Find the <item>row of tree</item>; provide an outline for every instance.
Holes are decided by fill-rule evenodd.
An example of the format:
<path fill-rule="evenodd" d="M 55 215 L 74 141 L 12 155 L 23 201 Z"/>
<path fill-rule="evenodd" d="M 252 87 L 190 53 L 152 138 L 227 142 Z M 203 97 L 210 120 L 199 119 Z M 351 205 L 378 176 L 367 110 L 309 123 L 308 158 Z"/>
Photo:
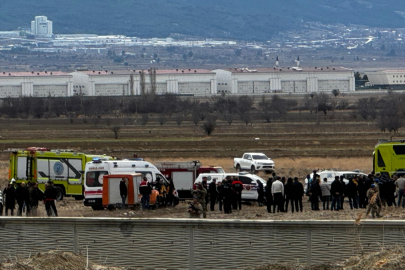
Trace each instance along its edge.
<path fill-rule="evenodd" d="M 348 100 L 344 98 L 336 98 L 339 93 L 329 94 L 324 93 L 310 94 L 301 99 L 283 98 L 278 95 L 268 97 L 264 96 L 257 100 L 250 96 L 216 96 L 203 100 L 192 98 L 185 98 L 174 95 L 157 95 L 153 94 L 144 94 L 140 96 L 110 97 L 105 96 L 91 97 L 76 96 L 63 98 L 52 97 L 42 98 L 31 97 L 11 98 L 5 98 L 0 109 L 1 115 L 11 118 L 48 118 L 67 117 L 73 121 L 80 116 L 86 121 L 90 118 L 95 125 L 99 123 L 101 118 L 110 119 L 118 119 L 124 124 L 130 123 L 130 118 L 136 115 L 140 117 L 142 125 L 146 125 L 152 113 L 162 126 L 171 118 L 179 125 L 184 121 L 192 121 L 196 126 L 201 122 L 209 123 L 209 126 L 215 128 L 215 123 L 219 118 L 231 125 L 236 120 L 241 121 L 247 125 L 252 124 L 253 120 L 266 122 L 285 121 L 288 113 L 293 110 L 300 111 L 307 110 L 315 114 L 321 113 L 326 116 L 329 111 L 350 109 L 349 115 L 353 118 L 375 121 L 377 125 L 382 131 L 386 130 L 396 132 L 403 125 L 402 118 L 405 114 L 405 109 L 401 105 L 405 99 L 405 95 L 391 92 L 379 99 L 374 97 L 360 99 L 350 106 Z"/>

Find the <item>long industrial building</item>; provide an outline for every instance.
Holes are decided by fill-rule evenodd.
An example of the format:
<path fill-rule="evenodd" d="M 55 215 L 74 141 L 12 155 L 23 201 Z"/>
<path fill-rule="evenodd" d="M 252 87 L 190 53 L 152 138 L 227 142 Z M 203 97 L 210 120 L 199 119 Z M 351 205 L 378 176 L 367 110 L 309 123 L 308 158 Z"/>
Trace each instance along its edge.
<path fill-rule="evenodd" d="M 173 94 L 203 96 L 222 94 L 243 95 L 259 95 L 267 93 L 297 93 L 330 92 L 336 89 L 342 92 L 355 91 L 355 82 L 353 70 L 334 67 L 320 67 L 306 68 L 296 67 L 290 68 L 275 67 L 271 68 L 260 68 L 254 69 L 242 68 L 209 70 L 198 69 L 144 70 L 101 70 L 77 71 L 72 73 L 52 72 L 0 72 L 0 97 L 41 96 L 71 96 L 75 95 L 96 96 L 114 96 L 139 95 L 150 92 L 154 89 L 157 94 Z"/>
<path fill-rule="evenodd" d="M 384 88 L 395 89 L 405 89 L 405 70 L 386 70 L 382 71 L 366 72 L 370 85 L 372 86 Z"/>
<path fill-rule="evenodd" d="M 0 72 L 0 98 L 10 97 L 15 98 L 24 96 L 43 97 L 52 96 L 59 97 L 72 96 L 76 94 L 73 91 L 73 77 L 70 73 L 56 72 L 50 72 L 45 71 L 41 72 Z"/>

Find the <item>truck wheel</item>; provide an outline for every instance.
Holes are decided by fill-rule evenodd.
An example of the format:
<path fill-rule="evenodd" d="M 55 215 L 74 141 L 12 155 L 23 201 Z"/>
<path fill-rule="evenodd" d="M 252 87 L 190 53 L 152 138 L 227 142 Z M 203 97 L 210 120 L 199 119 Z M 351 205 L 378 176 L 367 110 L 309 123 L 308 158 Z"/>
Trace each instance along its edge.
<path fill-rule="evenodd" d="M 56 196 L 56 200 L 58 201 L 62 200 L 64 195 L 63 195 L 64 193 L 62 188 L 58 186 L 53 187 L 55 188 L 57 194 Z"/>
<path fill-rule="evenodd" d="M 237 164 L 236 168 L 236 172 L 240 172 L 241 170 L 241 168 L 239 164 Z"/>
<path fill-rule="evenodd" d="M 0 216 L 4 215 L 3 214 L 3 204 L 0 203 Z"/>
<path fill-rule="evenodd" d="M 251 166 L 251 174 L 255 174 L 256 172 L 256 171 L 254 166 Z"/>

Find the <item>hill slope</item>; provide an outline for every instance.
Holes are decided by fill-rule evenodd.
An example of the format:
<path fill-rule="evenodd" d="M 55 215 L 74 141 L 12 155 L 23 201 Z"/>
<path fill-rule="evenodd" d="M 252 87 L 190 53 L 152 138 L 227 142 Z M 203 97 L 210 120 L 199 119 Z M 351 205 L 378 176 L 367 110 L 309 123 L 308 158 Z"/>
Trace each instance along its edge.
<path fill-rule="evenodd" d="M 301 21 L 318 21 L 324 23 L 360 24 L 375 27 L 403 27 L 405 20 L 405 2 L 394 0 L 345 0 L 341 1 L 327 0 L 293 0 L 289 1 L 279 0 L 203 0 L 151 0 L 145 1 L 131 0 L 108 1 L 104 0 L 16 0 L 12 1 L 0 1 L 0 31 L 15 29 L 20 26 L 29 26 L 35 15 L 44 15 L 54 22 L 54 33 L 80 33 L 121 34 L 142 37 L 165 37 L 172 33 L 178 33 L 196 36 L 253 40 L 265 40 L 269 38 L 275 33 L 300 26 Z"/>

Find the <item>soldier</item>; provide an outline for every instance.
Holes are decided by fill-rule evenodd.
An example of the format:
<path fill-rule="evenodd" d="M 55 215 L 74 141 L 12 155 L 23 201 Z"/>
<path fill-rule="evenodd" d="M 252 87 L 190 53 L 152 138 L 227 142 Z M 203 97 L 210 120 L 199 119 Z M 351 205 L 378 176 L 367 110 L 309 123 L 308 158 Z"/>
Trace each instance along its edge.
<path fill-rule="evenodd" d="M 366 216 L 371 212 L 372 218 L 376 217 L 375 216 L 376 213 L 377 217 L 381 217 L 380 215 L 380 211 L 381 207 L 380 206 L 381 200 L 379 194 L 375 185 L 373 183 L 370 188 L 367 192 L 367 196 L 369 200 L 369 203 L 367 209 Z"/>
<path fill-rule="evenodd" d="M 203 218 L 206 218 L 207 208 L 207 207 L 206 203 L 205 198 L 207 194 L 207 190 L 205 189 L 201 183 L 198 183 L 197 185 L 197 189 L 192 191 L 193 193 L 193 198 L 195 195 L 198 201 L 201 205 L 203 210 Z"/>
<path fill-rule="evenodd" d="M 201 217 L 201 213 L 203 213 L 203 211 L 201 205 L 198 201 L 198 200 L 197 196 L 194 196 L 193 199 L 193 203 L 189 203 L 188 213 L 189 213 L 191 218 L 199 218 Z"/>

